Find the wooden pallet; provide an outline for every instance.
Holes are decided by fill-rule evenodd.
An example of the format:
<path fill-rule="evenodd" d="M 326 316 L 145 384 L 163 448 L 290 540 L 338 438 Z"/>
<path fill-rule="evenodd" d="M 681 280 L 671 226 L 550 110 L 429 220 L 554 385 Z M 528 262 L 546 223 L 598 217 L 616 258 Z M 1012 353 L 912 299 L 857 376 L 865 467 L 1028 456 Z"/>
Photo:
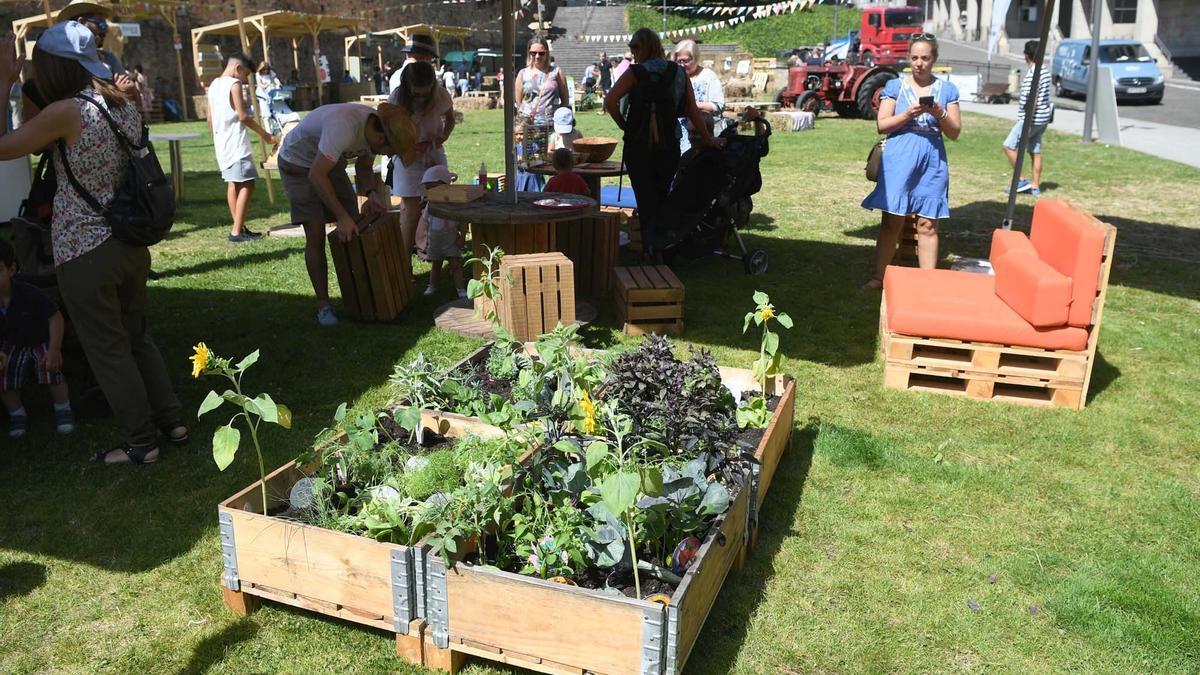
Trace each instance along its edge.
<path fill-rule="evenodd" d="M 367 227 L 348 243 L 339 242 L 336 230 L 329 233 L 328 238 L 337 278 L 347 313 L 351 318 L 366 321 L 386 321 L 395 318 L 415 297 L 411 268 L 410 256 L 403 252 L 402 239 L 397 217 L 393 213 Z"/>
<path fill-rule="evenodd" d="M 628 335 L 662 334 L 681 335 L 684 329 L 684 287 L 676 275 L 665 265 L 649 266 L 615 267 L 614 272 L 616 293 L 615 298 L 618 322 L 622 323 L 624 332 Z"/>
<path fill-rule="evenodd" d="M 575 280 L 573 263 L 562 252 L 503 256 L 500 268 L 500 282 L 501 294 L 497 307 L 498 321 L 520 341 L 531 341 L 555 329 L 560 322 L 566 326 L 575 322 Z"/>
<path fill-rule="evenodd" d="M 884 385 L 890 388 L 964 396 L 978 400 L 1011 402 L 1025 405 L 1082 409 L 1086 403 L 1109 280 L 1117 230 L 1112 225 L 1101 222 L 1072 204 L 1073 208 L 1087 216 L 1094 226 L 1104 229 L 1105 241 L 1086 348 L 1080 351 L 1062 350 L 905 335 L 891 332 L 887 324 L 886 295 L 880 306 L 880 345 L 885 366 Z"/>

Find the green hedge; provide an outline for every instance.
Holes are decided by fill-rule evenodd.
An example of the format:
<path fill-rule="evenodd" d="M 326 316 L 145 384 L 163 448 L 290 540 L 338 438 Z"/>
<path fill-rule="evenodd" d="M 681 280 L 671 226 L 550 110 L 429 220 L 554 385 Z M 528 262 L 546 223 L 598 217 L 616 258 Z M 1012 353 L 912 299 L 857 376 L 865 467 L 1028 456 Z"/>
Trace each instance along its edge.
<path fill-rule="evenodd" d="M 727 27 L 694 36 L 697 41 L 712 44 L 738 44 L 745 50 L 757 56 L 774 57 L 781 51 L 825 42 L 833 36 L 833 7 L 821 5 L 809 11 L 799 11 L 784 15 L 750 20 L 731 27 Z M 630 32 L 644 26 L 658 31 L 662 29 L 662 12 L 647 6 L 629 5 L 626 10 Z M 714 22 L 717 18 L 708 16 L 694 17 L 668 13 L 668 31 Z M 838 17 L 838 32 L 842 36 L 861 22 L 861 13 L 857 9 L 841 7 Z"/>

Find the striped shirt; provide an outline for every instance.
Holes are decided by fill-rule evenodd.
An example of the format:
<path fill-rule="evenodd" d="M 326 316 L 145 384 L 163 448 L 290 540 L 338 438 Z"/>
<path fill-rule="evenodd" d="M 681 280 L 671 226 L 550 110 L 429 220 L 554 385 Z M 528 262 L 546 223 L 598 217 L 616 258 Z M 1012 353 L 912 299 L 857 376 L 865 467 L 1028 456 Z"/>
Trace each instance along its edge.
<path fill-rule="evenodd" d="M 1051 119 L 1053 106 L 1051 99 L 1051 79 L 1050 68 L 1043 66 L 1040 75 L 1034 119 L 1034 125 L 1048 125 Z M 1033 78 L 1033 70 L 1031 66 L 1023 78 L 1019 100 L 1018 122 L 1024 120 L 1026 105 Z"/>

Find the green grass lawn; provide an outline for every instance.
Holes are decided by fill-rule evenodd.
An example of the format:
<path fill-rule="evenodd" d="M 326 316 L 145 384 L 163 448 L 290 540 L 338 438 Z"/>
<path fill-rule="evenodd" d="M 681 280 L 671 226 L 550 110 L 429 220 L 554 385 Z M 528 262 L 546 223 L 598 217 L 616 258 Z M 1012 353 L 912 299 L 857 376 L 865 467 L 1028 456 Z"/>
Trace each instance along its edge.
<path fill-rule="evenodd" d="M 784 458 L 765 504 L 759 546 L 743 570 L 731 573 L 687 665 L 693 673 L 918 672 L 990 669 L 1008 672 L 1195 672 L 1200 661 L 1200 449 L 1200 358 L 1195 347 L 1200 335 L 1200 170 L 1051 133 L 1045 143 L 1047 196 L 1067 196 L 1121 228 L 1090 399 L 1084 411 L 1036 409 L 884 390 L 877 354 L 878 294 L 858 290 L 869 274 L 878 216 L 858 208 L 868 189 L 861 170 L 875 131 L 871 123 L 822 117 L 814 131 L 774 136 L 747 244 L 770 251 L 770 270 L 763 277 L 746 277 L 737 263 L 709 258 L 678 267 L 687 289 L 687 340 L 713 349 L 722 363 L 750 367 L 758 342 L 739 333 L 753 290 L 762 289 L 798 322 L 782 339 L 786 370 L 798 378 L 796 443 Z M 258 472 L 251 452 L 243 452 L 224 474 L 215 470 L 208 441 L 218 417 L 194 425 L 194 443 L 146 467 L 99 467 L 85 458 L 113 438 L 108 420 L 87 419 L 65 440 L 50 431 L 47 400 L 29 396 L 34 432 L 20 443 L 0 436 L 0 672 L 417 672 L 394 658 L 391 635 L 275 605 L 240 619 L 222 605 L 216 503 L 250 483 Z M 364 408 L 385 402 L 391 366 L 420 352 L 444 359 L 460 358 L 479 343 L 433 329 L 431 311 L 449 298 L 420 299 L 393 322 L 318 329 L 299 239 L 276 239 L 235 247 L 226 243 L 228 216 L 208 137 L 184 145 L 187 191 L 173 236 L 153 250 L 154 266 L 167 277 L 151 285 L 149 319 L 188 410 L 195 411 L 210 384 L 189 379 L 191 345 L 201 340 L 228 357 L 263 350 L 245 385 L 292 406 L 295 428 L 266 431 L 268 464 L 275 467 L 303 452 L 343 400 Z M 1001 221 L 1008 168 L 999 147 L 1009 122 L 967 115 L 962 140 L 950 145 L 952 218 L 943 224 L 943 252 L 985 256 L 990 232 Z M 501 167 L 500 114 L 472 111 L 447 145 L 453 170 L 472 176 L 480 161 Z M 278 184 L 274 207 L 260 182 L 250 226 L 260 230 L 288 220 Z M 586 331 L 591 347 L 627 340 L 613 329 L 611 308 L 603 307 L 599 323 Z M 607 119 L 583 113 L 579 125 L 586 135 L 615 131 Z M 1033 201 L 1022 196 L 1016 224 L 1027 229 Z M 475 660 L 471 673 L 505 672 Z"/>

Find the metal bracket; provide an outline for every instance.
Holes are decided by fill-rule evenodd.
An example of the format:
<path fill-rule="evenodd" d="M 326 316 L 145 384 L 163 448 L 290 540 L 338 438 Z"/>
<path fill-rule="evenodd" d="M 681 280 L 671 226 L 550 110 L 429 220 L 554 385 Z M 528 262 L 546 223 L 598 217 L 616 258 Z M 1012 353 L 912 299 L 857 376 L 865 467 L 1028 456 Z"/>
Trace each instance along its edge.
<path fill-rule="evenodd" d="M 391 582 L 394 618 L 394 628 L 397 633 L 404 635 L 408 634 L 410 621 L 415 618 L 414 611 L 414 595 L 412 567 L 413 551 L 409 547 L 391 549 Z"/>
<path fill-rule="evenodd" d="M 679 608 L 672 605 L 667 608 L 666 652 L 665 662 L 664 675 L 676 675 L 678 666 L 676 656 L 678 651 L 679 631 Z"/>
<path fill-rule="evenodd" d="M 757 503 L 761 477 L 761 466 L 758 462 L 751 463 L 750 475 L 748 479 L 750 490 L 747 514 L 747 524 L 745 536 L 748 542 L 750 532 L 758 525 L 758 514 Z"/>
<path fill-rule="evenodd" d="M 427 614 L 426 619 L 432 630 L 432 635 L 435 646 L 444 649 L 449 647 L 448 606 L 447 571 L 445 563 L 433 555 L 426 559 L 427 585 Z"/>
<path fill-rule="evenodd" d="M 238 571 L 237 557 L 232 516 L 228 513 L 219 512 L 219 528 L 224 571 L 222 579 L 223 585 L 233 591 L 240 591 L 240 581 Z"/>
<path fill-rule="evenodd" d="M 641 664 L 640 671 L 641 675 L 663 675 L 664 660 L 663 654 L 667 621 L 665 617 L 666 609 L 658 605 L 643 609 L 643 630 Z"/>
<path fill-rule="evenodd" d="M 428 616 L 427 601 L 428 597 L 427 585 L 426 558 L 428 554 L 427 550 L 415 549 L 411 552 L 414 563 L 415 591 L 414 618 L 424 618 Z"/>

